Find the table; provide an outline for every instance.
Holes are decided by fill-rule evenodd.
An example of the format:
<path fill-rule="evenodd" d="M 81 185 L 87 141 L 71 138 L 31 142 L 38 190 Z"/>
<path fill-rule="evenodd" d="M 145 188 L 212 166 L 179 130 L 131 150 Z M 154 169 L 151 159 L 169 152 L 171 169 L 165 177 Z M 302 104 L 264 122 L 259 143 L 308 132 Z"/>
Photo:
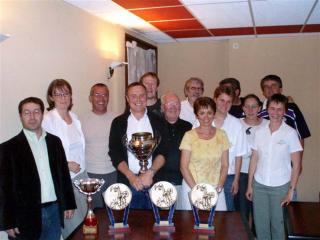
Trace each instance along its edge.
<path fill-rule="evenodd" d="M 216 212 L 214 223 L 216 233 L 215 234 L 214 239 L 226 239 L 230 240 L 235 239 L 239 240 L 242 239 L 252 239 L 248 226 L 246 222 L 239 212 Z M 130 210 L 129 215 L 129 221 L 128 221 L 131 231 L 126 237 L 125 239 L 135 240 L 152 239 L 157 239 L 158 236 L 153 232 L 154 216 L 152 210 Z M 176 210 L 174 214 L 175 233 L 172 233 L 169 239 L 181 239 L 185 240 L 192 239 L 202 239 L 203 235 L 198 235 L 192 232 L 194 221 L 192 211 L 182 211 Z M 99 224 L 98 228 L 99 234 L 96 239 L 114 239 L 112 236 L 108 235 L 109 220 L 105 209 L 95 209 Z M 82 228 L 79 228 L 69 239 L 75 240 L 84 239 L 82 232 Z M 208 216 L 208 212 L 201 212 L 201 219 Z M 165 215 L 167 211 L 161 211 L 161 215 Z M 213 237 L 206 237 L 203 239 L 213 239 Z"/>
<path fill-rule="evenodd" d="M 293 202 L 284 209 L 284 216 L 286 231 L 288 239 L 320 239 L 320 203 L 312 202 Z"/>

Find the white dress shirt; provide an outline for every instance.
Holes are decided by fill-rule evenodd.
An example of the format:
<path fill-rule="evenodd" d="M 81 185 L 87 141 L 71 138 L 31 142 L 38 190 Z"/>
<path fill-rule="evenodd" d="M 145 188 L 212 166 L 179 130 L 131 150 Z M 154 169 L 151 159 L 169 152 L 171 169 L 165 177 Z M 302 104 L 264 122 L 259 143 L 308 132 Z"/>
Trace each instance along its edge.
<path fill-rule="evenodd" d="M 254 142 L 252 148 L 257 151 L 258 155 L 258 160 L 256 170 L 254 176 L 255 180 L 259 183 L 271 187 L 284 185 L 290 181 L 292 168 L 291 165 L 291 153 L 297 152 L 303 150 L 301 145 L 297 134 L 295 130 L 283 122 L 278 130 L 271 134 L 269 124 L 263 126 L 256 131 L 254 138 Z"/>
<path fill-rule="evenodd" d="M 189 103 L 188 99 L 184 99 L 186 100 L 181 101 L 181 107 L 180 116 L 179 114 L 180 119 L 190 122 L 192 125 L 195 124 L 196 120 L 197 120 L 195 114 L 194 115 L 194 110 L 193 106 Z"/>
<path fill-rule="evenodd" d="M 126 134 L 127 134 L 128 141 L 130 141 L 132 137 L 132 134 L 139 132 L 149 132 L 153 135 L 153 132 L 151 124 L 147 114 L 147 110 L 146 109 L 144 116 L 140 119 L 139 120 L 135 118 L 133 114 L 131 113 L 128 118 L 127 130 Z M 139 162 L 135 156 L 130 152 L 128 150 L 128 166 L 129 168 L 133 173 L 138 174 L 140 169 Z M 148 160 L 148 166 L 146 167 L 150 168 L 152 164 L 152 155 Z"/>

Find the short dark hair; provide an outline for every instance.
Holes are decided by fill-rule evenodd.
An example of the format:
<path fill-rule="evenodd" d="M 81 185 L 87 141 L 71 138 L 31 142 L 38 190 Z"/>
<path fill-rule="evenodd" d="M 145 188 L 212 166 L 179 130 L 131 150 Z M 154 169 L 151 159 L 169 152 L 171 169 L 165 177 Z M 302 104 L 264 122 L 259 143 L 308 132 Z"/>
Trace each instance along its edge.
<path fill-rule="evenodd" d="M 125 96 L 128 96 L 128 91 L 132 88 L 137 86 L 141 86 L 146 92 L 146 88 L 142 83 L 138 82 L 134 82 L 130 84 L 129 84 L 126 89 L 125 94 Z"/>
<path fill-rule="evenodd" d="M 260 86 L 262 91 L 263 91 L 263 86 L 266 81 L 274 81 L 278 83 L 280 88 L 282 88 L 282 81 L 280 77 L 276 75 L 270 74 L 271 75 L 267 75 L 263 78 L 262 79 L 260 82 Z"/>
<path fill-rule="evenodd" d="M 251 98 L 256 100 L 259 106 L 262 106 L 262 103 L 257 95 L 253 94 L 249 94 L 247 95 L 243 98 L 241 102 L 242 102 L 242 106 L 244 106 L 247 99 L 251 99 Z"/>
<path fill-rule="evenodd" d="M 54 79 L 50 84 L 47 91 L 47 101 L 49 106 L 47 109 L 48 111 L 53 109 L 54 107 L 55 109 L 55 105 L 54 101 L 51 100 L 50 97 L 53 97 L 53 91 L 56 89 L 60 89 L 67 88 L 70 94 L 70 105 L 68 108 L 68 110 L 72 110 L 71 109 L 73 105 L 72 100 L 72 88 L 70 84 L 64 79 Z"/>
<path fill-rule="evenodd" d="M 220 86 L 227 84 L 230 84 L 235 90 L 239 90 L 241 93 L 241 89 L 239 80 L 238 80 L 235 78 L 226 78 L 222 80 L 219 83 Z"/>
<path fill-rule="evenodd" d="M 139 80 L 139 81 L 142 85 L 144 83 L 142 82 L 145 77 L 150 76 L 156 79 L 157 81 L 157 86 L 161 85 L 160 84 L 160 80 L 156 73 L 154 72 L 147 72 L 141 76 Z"/>
<path fill-rule="evenodd" d="M 102 83 L 97 83 L 93 85 L 90 90 L 90 96 L 92 96 L 93 92 L 95 87 L 105 87 L 109 93 L 109 90 L 106 84 Z"/>
<path fill-rule="evenodd" d="M 219 86 L 215 89 L 214 94 L 214 99 L 218 98 L 220 95 L 224 93 L 225 94 L 231 97 L 232 99 L 232 101 L 235 97 L 235 92 L 234 88 L 232 88 L 222 85 L 223 86 Z"/>
<path fill-rule="evenodd" d="M 197 114 L 201 108 L 208 108 L 210 107 L 213 111 L 215 114 L 216 110 L 216 105 L 212 98 L 208 97 L 201 97 L 197 98 L 193 105 L 194 109 L 194 114 L 197 115 Z"/>
<path fill-rule="evenodd" d="M 282 94 L 273 94 L 270 98 L 269 96 L 266 107 L 268 109 L 270 104 L 273 102 L 276 103 L 282 103 L 284 105 L 285 109 L 286 112 L 288 109 L 288 98 Z"/>
<path fill-rule="evenodd" d="M 27 104 L 28 103 L 33 103 L 39 105 L 40 107 L 41 112 L 44 113 L 44 105 L 43 101 L 39 98 L 35 97 L 30 97 L 26 98 L 21 101 L 20 102 L 18 106 L 18 110 L 20 115 L 22 112 L 23 105 Z"/>

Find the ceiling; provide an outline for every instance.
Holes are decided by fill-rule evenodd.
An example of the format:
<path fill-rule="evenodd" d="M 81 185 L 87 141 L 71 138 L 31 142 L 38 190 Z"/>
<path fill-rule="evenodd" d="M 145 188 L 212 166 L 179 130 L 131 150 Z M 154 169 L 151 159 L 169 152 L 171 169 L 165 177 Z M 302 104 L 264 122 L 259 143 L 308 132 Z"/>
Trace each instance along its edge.
<path fill-rule="evenodd" d="M 238 38 L 278 36 L 293 36 L 305 34 L 320 34 L 320 0 L 65 0 L 65 1 L 107 21 L 118 24 L 151 40 L 157 43 L 171 42 L 226 39 L 234 38 Z"/>

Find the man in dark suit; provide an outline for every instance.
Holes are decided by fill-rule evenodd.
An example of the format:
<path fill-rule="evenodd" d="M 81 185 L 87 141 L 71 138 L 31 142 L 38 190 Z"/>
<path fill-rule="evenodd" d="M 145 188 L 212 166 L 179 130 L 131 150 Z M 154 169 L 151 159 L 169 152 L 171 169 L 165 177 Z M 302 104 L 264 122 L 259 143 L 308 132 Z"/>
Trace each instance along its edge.
<path fill-rule="evenodd" d="M 44 106 L 43 102 L 39 99 L 34 97 L 30 97 L 23 100 L 19 103 L 19 112 L 21 121 L 24 129 L 16 136 L 6 142 L 0 144 L 0 230 L 4 230 L 8 233 L 9 239 L 30 240 L 38 239 L 53 240 L 59 240 L 61 235 L 61 228 L 64 222 L 63 218 L 71 218 L 76 207 L 73 190 L 65 155 L 62 144 L 59 138 L 42 130 L 41 123 L 43 118 Z"/>
<path fill-rule="evenodd" d="M 164 123 L 161 118 L 147 110 L 147 94 L 145 86 L 138 82 L 134 82 L 127 87 L 126 94 L 126 98 L 130 109 L 123 114 L 114 119 L 111 126 L 109 141 L 109 155 L 114 166 L 118 171 L 118 182 L 123 183 L 129 186 L 132 192 L 132 200 L 130 206 L 131 208 L 140 209 L 148 209 L 152 207 L 146 193 L 146 189 L 152 185 L 155 173 L 163 166 L 167 152 L 166 142 L 162 140 L 153 154 L 153 157 L 148 160 L 148 169 L 145 173 L 139 174 L 139 162 L 126 148 L 122 143 L 122 139 L 125 134 L 128 136 L 128 140 L 131 140 L 132 133 L 141 132 L 148 132 L 161 135 L 162 139 L 166 139 L 166 132 Z"/>

